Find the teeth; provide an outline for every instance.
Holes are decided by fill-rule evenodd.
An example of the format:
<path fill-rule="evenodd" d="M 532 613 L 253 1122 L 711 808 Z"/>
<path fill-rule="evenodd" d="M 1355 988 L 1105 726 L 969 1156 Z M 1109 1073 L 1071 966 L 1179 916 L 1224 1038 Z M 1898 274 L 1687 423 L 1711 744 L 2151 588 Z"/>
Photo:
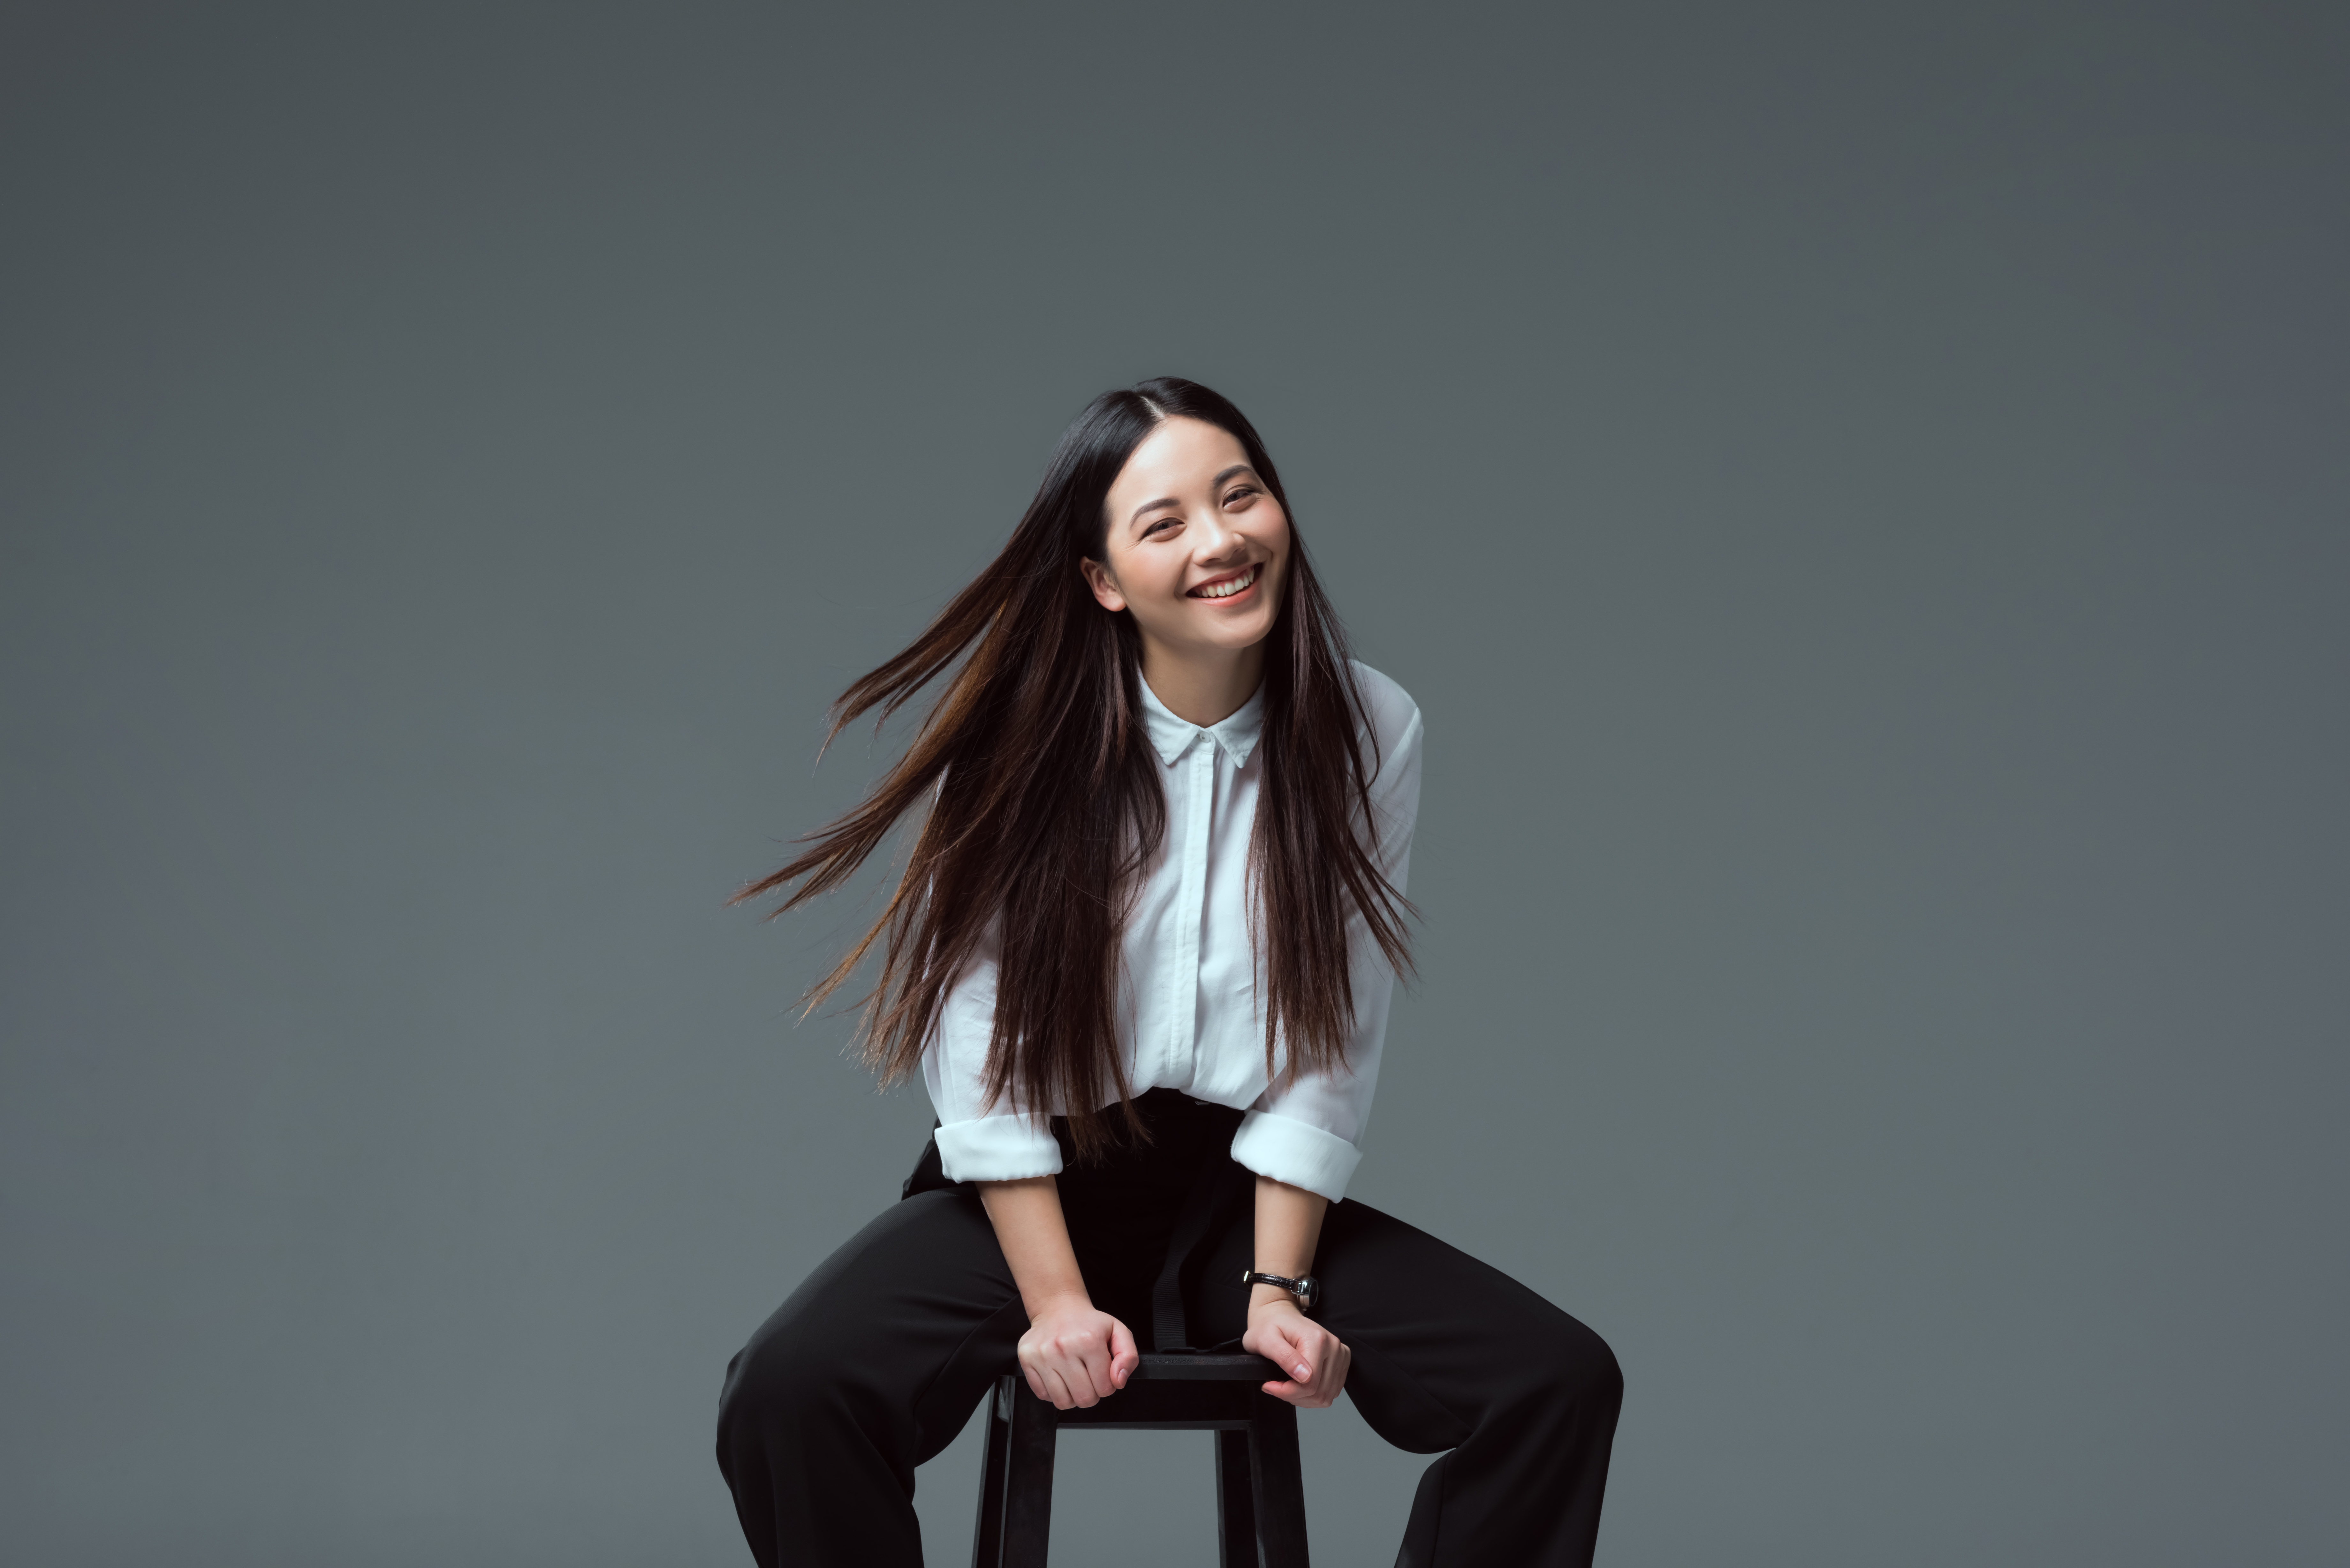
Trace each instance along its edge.
<path fill-rule="evenodd" d="M 1220 598 L 1231 596 L 1251 586 L 1258 576 L 1258 568 L 1251 568 L 1244 576 L 1197 590 L 1195 596 L 1206 598 Z"/>

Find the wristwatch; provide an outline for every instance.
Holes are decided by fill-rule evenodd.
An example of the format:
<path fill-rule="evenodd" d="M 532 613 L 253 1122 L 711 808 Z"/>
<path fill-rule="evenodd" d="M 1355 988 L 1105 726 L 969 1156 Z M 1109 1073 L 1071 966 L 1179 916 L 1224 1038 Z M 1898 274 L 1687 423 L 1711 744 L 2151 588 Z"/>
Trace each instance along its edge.
<path fill-rule="evenodd" d="M 1311 1275 L 1292 1279 L 1248 1269 L 1243 1271 L 1241 1282 L 1246 1287 L 1260 1283 L 1269 1284 L 1287 1292 L 1296 1298 L 1305 1312 L 1310 1314 L 1318 1303 L 1321 1292 L 1320 1282 Z"/>

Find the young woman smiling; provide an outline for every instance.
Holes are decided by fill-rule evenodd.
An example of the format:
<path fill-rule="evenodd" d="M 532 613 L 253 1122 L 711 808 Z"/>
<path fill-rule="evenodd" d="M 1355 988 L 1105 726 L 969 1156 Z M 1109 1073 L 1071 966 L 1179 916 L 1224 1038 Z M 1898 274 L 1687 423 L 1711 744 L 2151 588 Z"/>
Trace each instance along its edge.
<path fill-rule="evenodd" d="M 913 1470 L 952 1440 L 994 1379 L 1013 1368 L 1060 1408 L 1115 1398 L 1145 1348 L 1239 1344 L 1284 1369 L 1265 1391 L 1301 1407 L 1326 1407 L 1345 1388 L 1374 1431 L 1411 1452 L 1440 1452 L 1416 1494 L 1399 1563 L 1532 1566 L 1590 1562 L 1622 1386 L 1614 1355 L 1592 1331 L 1508 1277 L 1345 1195 L 1372 1099 L 1395 973 L 1408 963 L 1403 891 L 1419 788 L 1422 721 L 1399 686 L 1349 659 L 1261 440 L 1235 406 L 1201 385 L 1168 378 L 1098 397 L 1068 430 L 1006 547 L 909 649 L 852 685 L 835 706 L 832 731 L 947 679 L 907 753 L 863 803 L 741 898 L 789 889 L 785 909 L 841 885 L 910 812 L 920 818 L 904 877 L 882 917 L 816 991 L 828 996 L 880 945 L 864 1047 L 885 1079 L 921 1074 L 940 1122 L 899 1200 L 822 1263 L 729 1363 L 717 1455 L 760 1564 L 920 1564 Z"/>

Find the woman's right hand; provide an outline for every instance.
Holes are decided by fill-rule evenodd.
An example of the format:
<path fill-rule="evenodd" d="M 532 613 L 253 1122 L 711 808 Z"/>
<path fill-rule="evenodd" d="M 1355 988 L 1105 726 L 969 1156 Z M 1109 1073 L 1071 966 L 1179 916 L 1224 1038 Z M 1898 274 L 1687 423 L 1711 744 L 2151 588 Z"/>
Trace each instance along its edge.
<path fill-rule="evenodd" d="M 1086 1296 L 1055 1298 L 1036 1313 L 1018 1345 L 1018 1361 L 1033 1393 L 1061 1409 L 1090 1407 L 1122 1388 L 1139 1366 L 1139 1356 L 1131 1332 L 1115 1317 L 1095 1309 Z"/>

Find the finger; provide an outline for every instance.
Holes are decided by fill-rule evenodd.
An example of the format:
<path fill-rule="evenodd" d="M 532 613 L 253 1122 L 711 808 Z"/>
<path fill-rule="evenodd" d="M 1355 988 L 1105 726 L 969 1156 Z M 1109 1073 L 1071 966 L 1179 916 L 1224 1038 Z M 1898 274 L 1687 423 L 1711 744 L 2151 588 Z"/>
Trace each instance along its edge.
<path fill-rule="evenodd" d="M 1299 1382 L 1310 1381 L 1314 1374 L 1313 1356 L 1306 1329 L 1286 1323 L 1277 1322 L 1270 1327 L 1272 1341 L 1259 1351 Z"/>
<path fill-rule="evenodd" d="M 1099 1402 L 1096 1372 L 1089 1358 L 1074 1354 L 1065 1361 L 1059 1369 L 1066 1384 L 1072 1405 L 1079 1408 L 1088 1408 Z"/>
<path fill-rule="evenodd" d="M 1122 1388 L 1139 1366 L 1139 1358 L 1138 1347 L 1131 1333 L 1124 1324 L 1113 1319 L 1111 1341 L 1111 1374 L 1115 1388 Z"/>
<path fill-rule="evenodd" d="M 1311 1407 L 1324 1403 L 1324 1370 L 1316 1361 L 1301 1361 L 1305 1369 L 1303 1374 L 1283 1381 L 1282 1387 L 1288 1391 L 1278 1396 L 1303 1407 Z"/>
<path fill-rule="evenodd" d="M 1064 1410 L 1072 1407 L 1074 1392 L 1069 1380 L 1071 1357 L 1065 1334 L 1040 1335 L 1033 1341 L 1024 1341 L 1024 1353 L 1033 1358 L 1033 1364 L 1043 1381 L 1038 1390 L 1040 1396 Z"/>
<path fill-rule="evenodd" d="M 1323 1407 L 1332 1404 L 1342 1386 L 1350 1353 L 1337 1338 L 1316 1325 L 1306 1324 L 1286 1337 L 1296 1341 L 1297 1348 L 1287 1353 L 1297 1359 L 1294 1377 L 1263 1386 L 1266 1392 L 1305 1407 Z"/>
<path fill-rule="evenodd" d="M 1063 1370 L 1073 1401 L 1077 1407 L 1089 1408 L 1102 1398 L 1101 1386 L 1107 1379 L 1107 1356 L 1098 1355 L 1091 1357 L 1075 1358 Z"/>
<path fill-rule="evenodd" d="M 1336 1368 L 1326 1361 L 1317 1365 L 1313 1376 L 1306 1384 L 1305 1404 L 1314 1407 L 1325 1407 L 1334 1403 L 1338 1388 Z"/>
<path fill-rule="evenodd" d="M 1049 1366 L 1042 1369 L 1047 1386 L 1041 1395 L 1058 1409 L 1065 1410 L 1073 1407 L 1075 1401 L 1059 1369 Z"/>
<path fill-rule="evenodd" d="M 1113 1338 L 1105 1327 L 1099 1332 L 1089 1334 L 1080 1343 L 1072 1346 L 1069 1369 L 1072 1391 L 1080 1395 L 1082 1404 L 1088 1407 L 1118 1390 L 1112 1377 Z"/>
<path fill-rule="evenodd" d="M 1087 1397 L 1082 1403 L 1088 1406 L 1118 1389 L 1111 1376 L 1111 1349 L 1107 1335 L 1103 1335 L 1087 1345 L 1076 1360 Z"/>
<path fill-rule="evenodd" d="M 1325 1406 L 1333 1402 L 1343 1387 L 1352 1355 L 1347 1347 L 1334 1336 L 1326 1336 L 1312 1381 L 1314 1393 L 1318 1403 Z"/>

